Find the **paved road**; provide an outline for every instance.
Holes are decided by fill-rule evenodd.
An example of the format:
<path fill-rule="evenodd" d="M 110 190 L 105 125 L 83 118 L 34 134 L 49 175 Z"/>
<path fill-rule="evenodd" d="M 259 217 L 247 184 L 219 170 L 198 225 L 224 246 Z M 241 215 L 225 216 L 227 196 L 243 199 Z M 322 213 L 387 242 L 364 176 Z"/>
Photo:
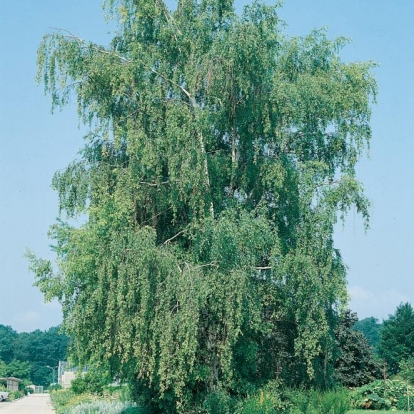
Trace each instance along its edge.
<path fill-rule="evenodd" d="M 0 414 L 51 414 L 55 413 L 50 402 L 50 398 L 48 394 L 33 394 L 16 401 L 10 402 L 5 401 L 0 403 Z"/>

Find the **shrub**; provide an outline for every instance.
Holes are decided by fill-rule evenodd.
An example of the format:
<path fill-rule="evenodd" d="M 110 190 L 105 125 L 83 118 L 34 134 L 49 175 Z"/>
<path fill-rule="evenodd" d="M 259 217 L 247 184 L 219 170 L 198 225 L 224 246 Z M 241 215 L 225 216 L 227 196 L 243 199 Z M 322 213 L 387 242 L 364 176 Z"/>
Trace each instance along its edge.
<path fill-rule="evenodd" d="M 71 381 L 71 389 L 75 394 L 79 395 L 87 392 L 88 385 L 86 380 L 83 377 L 79 376 Z"/>
<path fill-rule="evenodd" d="M 124 414 L 126 413 L 131 414 L 136 413 L 140 413 L 139 407 L 132 407 L 131 404 L 116 402 L 96 401 L 92 401 L 94 402 L 84 403 L 76 406 L 67 411 L 67 414 Z"/>
<path fill-rule="evenodd" d="M 380 364 L 376 359 L 373 352 L 373 348 L 369 346 L 368 341 L 362 333 L 353 328 L 358 319 L 355 313 L 348 310 L 340 317 L 335 333 L 339 354 L 335 362 L 335 368 L 334 377 L 342 386 L 351 387 L 356 387 L 364 385 L 376 379 L 381 378 Z"/>
<path fill-rule="evenodd" d="M 414 407 L 414 398 L 412 397 L 408 398 L 407 396 L 403 396 L 398 399 L 397 408 L 398 410 L 405 411 L 412 411 Z"/>
<path fill-rule="evenodd" d="M 350 399 L 349 395 L 347 391 L 343 389 L 336 390 L 327 392 L 321 394 L 318 400 L 318 404 L 317 406 L 319 410 L 318 413 L 321 414 L 345 414 L 351 408 Z"/>
<path fill-rule="evenodd" d="M 71 390 L 59 390 L 51 392 L 51 399 L 53 406 L 58 414 L 66 414 L 68 409 L 77 405 L 84 403 L 91 402 L 93 398 L 87 394 L 81 395 L 77 395 Z"/>
<path fill-rule="evenodd" d="M 62 389 L 62 386 L 59 384 L 52 384 L 54 385 L 50 385 L 48 388 L 49 392 L 60 390 Z"/>
<path fill-rule="evenodd" d="M 414 384 L 414 358 L 410 358 L 408 359 L 400 362 L 399 365 L 399 371 L 398 376 L 399 376 L 404 380 L 411 384 Z"/>
<path fill-rule="evenodd" d="M 51 400 L 57 414 L 93 414 L 97 413 L 108 414 L 144 414 L 144 411 L 140 408 L 129 402 L 111 401 L 106 400 L 101 397 L 94 396 L 90 394 L 85 394 L 77 395 L 70 388 L 69 390 L 63 390 L 53 391 L 51 394 Z"/>
<path fill-rule="evenodd" d="M 34 389 L 32 387 L 26 386 L 28 387 L 25 387 L 24 391 L 25 395 L 32 394 L 34 393 Z"/>
<path fill-rule="evenodd" d="M 307 413 L 310 409 L 310 399 L 307 391 L 303 390 L 285 390 L 285 397 L 292 405 L 292 413 L 297 414 L 303 413 Z"/>
<path fill-rule="evenodd" d="M 103 391 L 111 381 L 107 371 L 92 367 L 85 373 L 79 373 L 77 377 L 71 383 L 71 389 L 77 394 L 82 394 L 87 392 L 98 395 L 102 395 Z"/>
<path fill-rule="evenodd" d="M 131 406 L 132 407 L 128 407 L 122 411 L 122 414 L 144 414 L 148 412 L 143 408 L 139 407 L 135 407 Z"/>
<path fill-rule="evenodd" d="M 413 388 L 404 381 L 396 380 L 378 380 L 357 389 L 352 393 L 353 406 L 356 408 L 376 410 L 382 410 L 395 409 L 399 406 L 399 401 L 408 395 L 413 396 Z"/>
<path fill-rule="evenodd" d="M 209 394 L 208 394 L 203 403 L 203 409 L 209 414 L 231 414 L 233 411 L 233 403 L 231 398 L 224 390 L 218 390 Z"/>
<path fill-rule="evenodd" d="M 277 397 L 268 395 L 261 390 L 257 395 L 248 398 L 241 403 L 237 411 L 237 414 L 271 414 L 275 413 L 286 414 L 289 412 L 285 404 Z"/>
<path fill-rule="evenodd" d="M 9 394 L 9 399 L 10 401 L 18 399 L 23 397 L 24 396 L 24 392 L 22 391 L 11 391 Z"/>
<path fill-rule="evenodd" d="M 298 390 L 285 392 L 286 397 L 292 406 L 291 413 L 294 414 L 344 414 L 349 410 L 351 406 L 349 394 L 345 389 L 338 389 L 324 392 L 316 390 Z"/>
<path fill-rule="evenodd" d="M 275 413 L 280 414 L 286 414 L 290 413 L 291 405 L 289 401 L 285 401 L 282 399 L 280 387 L 278 383 L 272 382 L 265 387 L 259 390 L 258 392 L 239 403 L 237 410 L 237 414 L 271 414 Z"/>

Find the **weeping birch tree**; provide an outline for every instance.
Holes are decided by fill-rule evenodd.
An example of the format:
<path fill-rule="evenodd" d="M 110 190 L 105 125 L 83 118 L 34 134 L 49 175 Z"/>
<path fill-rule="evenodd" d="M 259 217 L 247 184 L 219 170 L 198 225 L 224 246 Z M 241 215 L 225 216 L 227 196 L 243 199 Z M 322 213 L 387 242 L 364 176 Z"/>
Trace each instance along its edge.
<path fill-rule="evenodd" d="M 304 378 L 309 381 L 329 374 L 326 368 L 334 347 L 333 317 L 347 301 L 345 265 L 333 241 L 333 225 L 353 207 L 368 221 L 368 202 L 355 173 L 356 162 L 369 145 L 371 107 L 377 87 L 371 73 L 372 63 L 343 63 L 339 55 L 346 39 L 329 40 L 323 30 L 315 30 L 304 38 L 286 37 L 275 7 L 255 2 L 236 15 L 232 0 L 180 0 L 172 12 L 162 0 L 108 0 L 106 6 L 119 27 L 109 47 L 94 44 L 62 30 L 45 36 L 38 51 L 38 80 L 52 98 L 53 108 L 64 107 L 73 96 L 77 101 L 79 118 L 90 127 L 78 159 L 54 175 L 53 186 L 59 194 L 60 219 L 50 229 L 57 264 L 29 255 L 37 285 L 48 301 L 56 297 L 62 304 L 65 330 L 73 336 L 78 361 L 101 361 L 164 412 L 180 410 L 199 396 L 219 388 L 241 394 L 257 383 L 280 377 L 291 383 Z M 75 227 L 66 223 L 79 216 L 87 217 L 85 224 Z"/>

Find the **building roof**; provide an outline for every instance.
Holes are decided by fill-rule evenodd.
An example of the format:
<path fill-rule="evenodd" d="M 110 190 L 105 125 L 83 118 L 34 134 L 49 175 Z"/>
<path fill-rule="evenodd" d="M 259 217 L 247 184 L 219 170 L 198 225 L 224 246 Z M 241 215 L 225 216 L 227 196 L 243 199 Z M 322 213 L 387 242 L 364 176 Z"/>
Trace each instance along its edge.
<path fill-rule="evenodd" d="M 0 381 L 12 381 L 21 382 L 22 380 L 18 378 L 14 377 L 0 377 Z"/>

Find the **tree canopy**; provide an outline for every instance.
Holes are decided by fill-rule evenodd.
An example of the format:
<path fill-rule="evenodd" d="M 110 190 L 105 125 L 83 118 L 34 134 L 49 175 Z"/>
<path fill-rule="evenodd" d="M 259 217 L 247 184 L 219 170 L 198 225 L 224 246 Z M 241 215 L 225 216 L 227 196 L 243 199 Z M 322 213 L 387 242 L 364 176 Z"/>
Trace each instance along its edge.
<path fill-rule="evenodd" d="M 382 357 L 387 364 L 387 369 L 389 373 L 396 373 L 399 369 L 399 365 L 404 362 L 408 361 L 414 357 L 414 310 L 410 303 L 401 303 L 397 308 L 394 314 L 390 315 L 388 319 L 383 321 L 383 326 L 380 334 L 380 338 L 378 344 L 378 353 L 380 357 Z"/>
<path fill-rule="evenodd" d="M 357 320 L 354 325 L 354 329 L 358 330 L 358 331 L 362 332 L 367 339 L 369 343 L 375 350 L 379 340 L 380 334 L 383 325 L 379 322 L 377 318 L 371 316 L 361 320 Z"/>
<path fill-rule="evenodd" d="M 11 362 L 14 358 L 14 353 L 15 343 L 17 339 L 18 335 L 16 331 L 15 332 L 11 326 L 0 325 L 0 360 L 7 364 Z"/>
<path fill-rule="evenodd" d="M 30 381 L 34 384 L 46 386 L 53 382 L 52 376 L 52 372 L 48 366 L 57 367 L 59 360 L 66 360 L 69 341 L 68 337 L 60 332 L 58 327 L 53 327 L 45 331 L 38 330 L 28 333 L 26 332 L 18 333 L 9 326 L 0 325 L 0 376 L 13 376 Z"/>
<path fill-rule="evenodd" d="M 370 106 L 377 93 L 370 62 L 344 63 L 339 55 L 346 39 L 329 40 L 323 30 L 316 30 L 304 38 L 288 38 L 275 8 L 256 1 L 236 15 L 232 0 L 180 0 L 174 12 L 161 0 L 110 0 L 105 3 L 119 27 L 110 45 L 101 47 L 62 30 L 45 36 L 38 51 L 38 81 L 43 83 L 54 108 L 64 106 L 75 96 L 81 121 L 90 126 L 80 158 L 55 174 L 52 185 L 58 193 L 61 218 L 50 230 L 58 265 L 29 254 L 37 285 L 48 299 L 57 298 L 62 302 L 65 328 L 74 338 L 78 360 L 106 363 L 165 412 L 187 405 L 195 396 L 218 387 L 240 393 L 247 392 L 253 384 L 278 377 L 295 382 L 293 371 L 312 381 L 334 345 L 333 316 L 346 302 L 346 267 L 332 237 L 335 222 L 353 206 L 368 221 L 368 201 L 355 174 L 355 164 L 371 139 Z M 64 220 L 86 215 L 86 224 L 74 227 Z"/>
<path fill-rule="evenodd" d="M 368 339 L 359 331 L 355 327 L 358 321 L 357 314 L 348 310 L 340 317 L 335 333 L 339 352 L 339 356 L 335 361 L 335 370 L 334 377 L 343 385 L 347 387 L 359 387 L 380 378 L 381 376 L 381 369 L 380 362 L 374 357 L 373 347 L 369 345 Z"/>

